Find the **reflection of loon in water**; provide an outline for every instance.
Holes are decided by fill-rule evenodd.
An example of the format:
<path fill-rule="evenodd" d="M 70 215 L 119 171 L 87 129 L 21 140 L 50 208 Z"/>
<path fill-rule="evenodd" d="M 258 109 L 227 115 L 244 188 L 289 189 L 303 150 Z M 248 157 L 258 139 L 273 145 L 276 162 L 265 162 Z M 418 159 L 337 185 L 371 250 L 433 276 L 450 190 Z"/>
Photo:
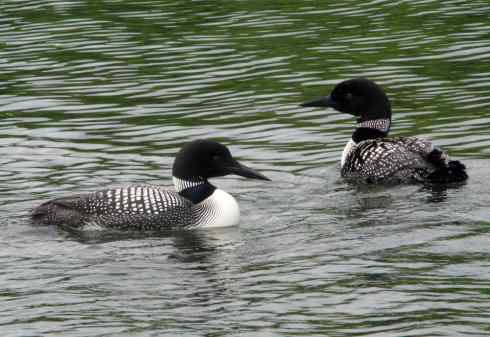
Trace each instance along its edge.
<path fill-rule="evenodd" d="M 448 161 L 446 154 L 429 141 L 413 137 L 405 137 L 387 138 L 391 124 L 391 106 L 388 98 L 382 89 L 372 81 L 365 79 L 353 79 L 338 83 L 329 96 L 301 104 L 305 107 L 327 106 L 342 112 L 358 116 L 358 125 L 344 149 L 341 160 L 341 173 L 343 177 L 369 182 L 380 183 L 384 182 L 393 183 L 427 182 L 434 183 L 443 183 L 458 182 L 466 180 L 467 176 L 464 165 L 458 161 Z"/>
<path fill-rule="evenodd" d="M 241 164 L 234 159 L 226 146 L 210 140 L 196 140 L 184 146 L 177 155 L 173 167 L 173 178 L 176 192 L 166 190 L 159 186 L 147 185 L 97 191 L 92 193 L 59 198 L 44 203 L 35 209 L 32 214 L 35 223 L 60 225 L 74 228 L 97 227 L 139 231 L 150 230 L 163 230 L 181 228 L 210 227 L 222 227 L 238 225 L 240 216 L 238 204 L 232 196 L 209 183 L 208 178 L 236 174 L 247 178 L 269 180 L 262 174 Z"/>

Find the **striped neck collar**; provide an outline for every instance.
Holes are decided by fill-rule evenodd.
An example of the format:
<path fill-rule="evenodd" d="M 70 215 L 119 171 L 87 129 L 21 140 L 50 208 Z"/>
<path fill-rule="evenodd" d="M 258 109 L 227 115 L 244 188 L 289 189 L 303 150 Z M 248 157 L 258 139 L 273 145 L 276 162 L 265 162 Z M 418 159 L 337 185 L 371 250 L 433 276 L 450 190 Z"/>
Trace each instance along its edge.
<path fill-rule="evenodd" d="M 354 131 L 352 135 L 352 139 L 354 143 L 358 143 L 365 140 L 372 139 L 384 138 L 388 136 L 389 128 L 390 130 L 391 120 L 389 119 L 377 119 L 365 121 L 358 123 L 357 127 Z"/>
<path fill-rule="evenodd" d="M 185 179 L 178 178 L 174 176 L 172 178 L 174 185 L 175 190 L 179 193 L 184 190 L 188 189 L 189 188 L 198 187 L 198 186 L 206 183 L 207 181 L 206 180 L 198 179 L 189 180 Z"/>
<path fill-rule="evenodd" d="M 357 124 L 357 128 L 365 128 L 374 129 L 378 130 L 387 134 L 389 131 L 391 124 L 391 120 L 389 119 L 376 119 L 374 120 L 369 120 L 361 122 Z"/>

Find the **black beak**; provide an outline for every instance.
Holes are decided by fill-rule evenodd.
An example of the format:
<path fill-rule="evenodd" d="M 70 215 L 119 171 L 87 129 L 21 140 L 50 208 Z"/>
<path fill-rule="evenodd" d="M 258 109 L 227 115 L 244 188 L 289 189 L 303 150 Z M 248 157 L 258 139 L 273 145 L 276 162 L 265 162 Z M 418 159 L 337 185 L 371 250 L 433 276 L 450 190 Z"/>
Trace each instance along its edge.
<path fill-rule="evenodd" d="M 231 175 L 232 174 L 233 174 L 241 176 L 247 178 L 263 180 L 267 180 L 270 181 L 270 179 L 255 170 L 244 165 L 236 161 L 234 161 L 232 165 L 228 166 L 227 169 Z"/>
<path fill-rule="evenodd" d="M 330 97 L 332 96 L 326 96 L 307 102 L 301 104 L 302 107 L 331 107 L 335 109 L 337 109 L 338 105 L 339 104 Z"/>

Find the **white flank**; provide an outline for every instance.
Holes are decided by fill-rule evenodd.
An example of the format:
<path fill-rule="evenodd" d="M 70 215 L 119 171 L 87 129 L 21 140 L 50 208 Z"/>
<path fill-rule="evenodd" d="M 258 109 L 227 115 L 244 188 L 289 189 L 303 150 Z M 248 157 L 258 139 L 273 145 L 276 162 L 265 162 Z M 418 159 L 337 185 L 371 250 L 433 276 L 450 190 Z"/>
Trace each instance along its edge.
<path fill-rule="evenodd" d="M 344 166 L 347 156 L 350 152 L 352 149 L 356 144 L 351 138 L 347 143 L 342 153 L 341 160 L 341 168 Z"/>

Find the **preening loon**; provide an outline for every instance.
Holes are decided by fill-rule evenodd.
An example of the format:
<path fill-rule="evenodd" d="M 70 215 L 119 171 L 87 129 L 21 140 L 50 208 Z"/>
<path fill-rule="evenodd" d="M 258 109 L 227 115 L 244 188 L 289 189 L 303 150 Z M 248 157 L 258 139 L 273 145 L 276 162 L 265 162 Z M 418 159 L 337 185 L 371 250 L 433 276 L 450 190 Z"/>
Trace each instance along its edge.
<path fill-rule="evenodd" d="M 176 156 L 173 168 L 173 180 L 176 192 L 165 190 L 162 186 L 150 185 L 138 185 L 119 188 L 102 190 L 90 193 L 63 197 L 46 202 L 34 209 L 31 215 L 35 223 L 59 225 L 82 230 L 86 226 L 101 228 L 142 231 L 147 230 L 164 230 L 182 228 L 234 226 L 238 224 L 240 215 L 238 204 L 230 194 L 213 186 L 207 179 L 232 174 L 248 178 L 270 180 L 262 174 L 241 164 L 233 158 L 227 147 L 217 142 L 209 140 L 196 140 L 185 145 Z"/>
<path fill-rule="evenodd" d="M 407 183 L 420 182 L 441 183 L 458 182 L 466 180 L 467 176 L 464 165 L 458 161 L 448 161 L 446 153 L 434 146 L 430 141 L 413 137 L 404 137 L 388 138 L 391 122 L 391 107 L 389 99 L 380 86 L 368 79 L 358 78 L 344 81 L 336 85 L 330 95 L 301 104 L 305 107 L 331 107 L 341 112 L 350 114 L 358 117 L 358 125 L 344 149 L 341 160 L 341 173 L 342 177 L 373 183 Z"/>

